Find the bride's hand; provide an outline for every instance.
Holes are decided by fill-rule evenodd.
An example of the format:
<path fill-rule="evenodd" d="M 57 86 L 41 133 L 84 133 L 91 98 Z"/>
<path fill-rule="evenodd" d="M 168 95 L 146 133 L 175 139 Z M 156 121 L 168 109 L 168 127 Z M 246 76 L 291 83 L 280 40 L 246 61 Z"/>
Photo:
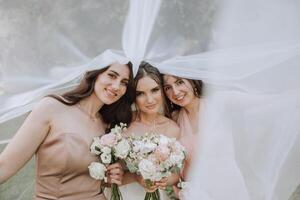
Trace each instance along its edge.
<path fill-rule="evenodd" d="M 159 189 L 164 190 L 165 190 L 168 184 L 168 179 L 166 176 L 164 179 L 163 177 L 160 181 L 156 181 L 155 184 Z"/>
<path fill-rule="evenodd" d="M 146 182 L 145 181 L 142 177 L 143 176 L 136 175 L 136 179 L 139 184 L 143 187 L 145 188 L 143 189 L 147 190 L 145 191 L 151 193 L 156 191 L 158 188 L 155 184 L 151 186 L 147 186 Z"/>
<path fill-rule="evenodd" d="M 122 183 L 123 178 L 124 174 L 124 170 L 121 164 L 117 162 L 118 163 L 114 163 L 108 166 L 107 167 L 107 182 L 110 184 L 114 183 L 118 185 L 121 185 Z"/>

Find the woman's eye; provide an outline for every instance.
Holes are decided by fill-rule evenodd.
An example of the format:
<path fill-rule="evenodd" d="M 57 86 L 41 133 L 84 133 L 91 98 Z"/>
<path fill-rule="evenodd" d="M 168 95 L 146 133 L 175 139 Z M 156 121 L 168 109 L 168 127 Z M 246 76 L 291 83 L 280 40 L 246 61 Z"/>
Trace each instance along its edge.
<path fill-rule="evenodd" d="M 116 77 L 116 75 L 114 74 L 110 74 L 109 72 L 108 76 L 113 79 L 117 78 Z"/>
<path fill-rule="evenodd" d="M 184 84 L 184 81 L 182 80 L 178 80 L 176 83 L 176 85 L 179 85 Z"/>
<path fill-rule="evenodd" d="M 160 88 L 153 88 L 152 91 L 154 93 L 160 91 Z"/>
<path fill-rule="evenodd" d="M 169 86 L 165 86 L 164 89 L 166 91 L 167 91 L 171 88 Z"/>
<path fill-rule="evenodd" d="M 143 95 L 143 92 L 136 92 L 136 96 L 140 96 Z"/>
<path fill-rule="evenodd" d="M 125 82 L 121 82 L 122 85 L 127 87 L 128 86 L 128 82 L 127 81 Z"/>

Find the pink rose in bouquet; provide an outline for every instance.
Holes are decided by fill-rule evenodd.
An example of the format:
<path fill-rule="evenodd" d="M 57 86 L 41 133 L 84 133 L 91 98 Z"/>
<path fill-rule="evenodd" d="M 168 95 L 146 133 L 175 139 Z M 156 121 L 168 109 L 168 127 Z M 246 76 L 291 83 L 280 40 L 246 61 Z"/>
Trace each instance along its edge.
<path fill-rule="evenodd" d="M 117 144 L 117 138 L 116 134 L 112 133 L 107 134 L 103 135 L 100 139 L 100 145 L 103 146 L 113 147 L 114 146 Z"/>
<path fill-rule="evenodd" d="M 168 159 L 170 155 L 171 151 L 170 153 L 170 148 L 166 145 L 159 145 L 156 149 L 154 153 L 157 159 L 161 162 L 162 162 Z"/>

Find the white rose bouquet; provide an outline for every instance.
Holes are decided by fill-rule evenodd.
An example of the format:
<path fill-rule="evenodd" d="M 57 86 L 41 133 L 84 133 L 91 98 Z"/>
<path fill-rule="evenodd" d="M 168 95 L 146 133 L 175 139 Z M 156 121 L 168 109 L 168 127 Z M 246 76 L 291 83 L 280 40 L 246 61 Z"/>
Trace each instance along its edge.
<path fill-rule="evenodd" d="M 126 124 L 120 123 L 120 126 L 116 125 L 111 131 L 110 133 L 106 134 L 101 137 L 95 137 L 90 147 L 91 153 L 99 156 L 100 162 L 94 162 L 89 166 L 89 170 L 91 177 L 98 180 L 102 180 L 107 181 L 107 177 L 105 175 L 107 165 L 114 163 L 120 160 L 124 160 L 128 155 L 131 149 L 131 147 L 128 139 L 122 136 L 122 132 L 126 129 Z M 123 198 L 118 187 L 118 185 L 113 183 L 111 187 L 112 191 L 111 200 L 119 200 Z"/>
<path fill-rule="evenodd" d="M 173 173 L 179 173 L 182 168 L 185 157 L 185 150 L 183 146 L 174 138 L 169 138 L 163 135 L 151 134 L 147 134 L 144 136 L 136 137 L 134 136 L 129 138 L 131 146 L 131 150 L 129 154 L 125 160 L 127 166 L 130 172 L 135 173 L 142 176 L 148 186 L 153 185 L 155 181 L 160 181 L 162 178 L 167 177 Z M 160 198 L 158 189 L 154 192 L 150 193 L 146 193 L 145 200 L 159 200 Z"/>

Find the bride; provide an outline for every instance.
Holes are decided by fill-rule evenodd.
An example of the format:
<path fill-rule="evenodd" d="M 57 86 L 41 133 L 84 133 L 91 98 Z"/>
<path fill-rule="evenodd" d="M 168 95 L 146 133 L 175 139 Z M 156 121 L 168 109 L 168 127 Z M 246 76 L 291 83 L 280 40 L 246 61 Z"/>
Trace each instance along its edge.
<path fill-rule="evenodd" d="M 162 134 L 171 138 L 180 138 L 180 129 L 172 120 L 164 116 L 164 113 L 167 113 L 164 95 L 161 75 L 157 69 L 146 62 L 142 62 L 139 67 L 137 74 L 134 80 L 135 91 L 136 93 L 135 101 L 136 111 L 134 114 L 133 120 L 127 131 L 127 135 L 135 135 L 140 136 L 147 133 Z M 125 185 L 120 188 L 125 200 L 139 200 L 145 197 L 146 192 L 153 192 L 158 189 L 160 190 L 161 199 L 168 199 L 168 198 L 164 190 L 178 181 L 178 175 L 174 174 L 168 177 L 164 178 L 160 181 L 156 182 L 154 186 L 147 187 L 142 177 L 128 172 L 125 174 L 123 182 Z"/>

